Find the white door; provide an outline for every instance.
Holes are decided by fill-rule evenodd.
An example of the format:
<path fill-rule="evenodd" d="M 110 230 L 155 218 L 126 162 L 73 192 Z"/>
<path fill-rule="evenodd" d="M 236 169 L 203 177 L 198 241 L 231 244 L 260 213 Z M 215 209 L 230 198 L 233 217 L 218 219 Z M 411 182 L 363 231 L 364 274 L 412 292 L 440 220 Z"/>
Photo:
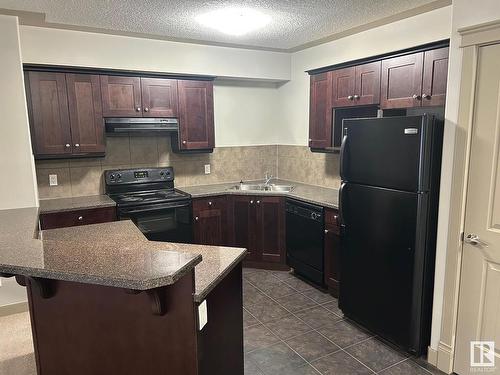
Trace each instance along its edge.
<path fill-rule="evenodd" d="M 465 220 L 465 238 L 463 251 L 454 370 L 459 375 L 483 373 L 500 374 L 500 43 L 479 48 L 476 94 L 474 108 L 471 149 Z M 492 345 L 477 343 L 473 345 L 473 356 L 471 357 L 471 341 L 486 341 L 495 343 L 494 351 L 490 351 Z M 476 235 L 478 239 L 472 238 L 466 236 Z"/>

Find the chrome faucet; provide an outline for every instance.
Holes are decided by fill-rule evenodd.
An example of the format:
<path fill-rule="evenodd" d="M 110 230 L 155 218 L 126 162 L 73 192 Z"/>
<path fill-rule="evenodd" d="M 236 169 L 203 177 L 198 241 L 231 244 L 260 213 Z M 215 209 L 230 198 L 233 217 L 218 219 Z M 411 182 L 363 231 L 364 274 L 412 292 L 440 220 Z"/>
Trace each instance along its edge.
<path fill-rule="evenodd" d="M 269 183 L 272 179 L 274 177 L 270 174 L 268 173 L 270 172 L 266 172 L 265 175 L 265 185 L 269 185 Z"/>

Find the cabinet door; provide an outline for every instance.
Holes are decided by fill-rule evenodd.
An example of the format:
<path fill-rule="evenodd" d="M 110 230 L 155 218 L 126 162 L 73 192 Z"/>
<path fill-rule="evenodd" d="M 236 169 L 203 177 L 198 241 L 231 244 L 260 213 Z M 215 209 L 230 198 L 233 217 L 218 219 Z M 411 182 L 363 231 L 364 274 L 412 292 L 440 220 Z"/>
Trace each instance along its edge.
<path fill-rule="evenodd" d="M 327 73 L 321 73 L 323 74 L 312 75 L 310 78 L 310 106 L 309 129 L 309 147 L 314 148 L 326 148 L 332 146 L 332 120 L 331 97 L 331 75 Z"/>
<path fill-rule="evenodd" d="M 449 47 L 427 51 L 424 54 L 424 60 L 422 92 L 422 106 L 444 106 L 446 99 L 447 77 L 448 69 Z"/>
<path fill-rule="evenodd" d="M 142 117 L 141 91 L 140 78 L 138 77 L 133 77 L 111 76 L 102 75 L 100 77 L 102 96 L 103 117 Z"/>
<path fill-rule="evenodd" d="M 380 87 L 381 65 L 381 61 L 360 65 L 355 67 L 355 90 L 354 101 L 355 105 L 369 105 L 378 104 L 380 101 Z"/>
<path fill-rule="evenodd" d="M 178 96 L 177 95 L 177 80 L 154 78 L 141 78 L 142 99 L 143 107 L 143 117 L 177 117 Z"/>
<path fill-rule="evenodd" d="M 338 297 L 339 293 L 340 271 L 340 228 L 338 222 L 338 214 L 336 210 L 331 210 L 327 209 L 325 212 L 325 226 L 324 249 L 325 271 L 325 283 L 333 296 Z"/>
<path fill-rule="evenodd" d="M 213 81 L 178 80 L 178 92 L 179 128 L 179 149 L 184 150 L 211 149 L 214 147 L 213 83 Z"/>
<path fill-rule="evenodd" d="M 346 68 L 337 70 L 330 72 L 332 79 L 332 106 L 334 108 L 351 106 L 356 104 L 354 100 L 355 90 L 355 67 Z"/>
<path fill-rule="evenodd" d="M 225 197 L 213 197 L 213 198 L 193 200 L 194 232 L 195 243 L 207 245 L 215 245 L 222 246 L 227 244 L 227 201 Z"/>
<path fill-rule="evenodd" d="M 258 197 L 256 202 L 257 204 L 259 232 L 256 246 L 261 249 L 263 262 L 285 263 L 285 214 L 284 199 L 281 197 Z"/>
<path fill-rule="evenodd" d="M 28 72 L 28 82 L 29 86 L 28 95 L 32 142 L 35 157 L 40 157 L 56 155 L 66 155 L 72 153 L 72 147 L 68 107 L 68 103 L 65 74 L 59 73 L 34 72 Z"/>
<path fill-rule="evenodd" d="M 233 212 L 232 229 L 233 245 L 237 247 L 242 247 L 247 249 L 248 253 L 245 260 L 250 261 L 258 261 L 262 258 L 256 246 L 257 228 L 257 221 L 256 198 L 251 196 L 233 196 Z"/>
<path fill-rule="evenodd" d="M 382 62 L 381 102 L 381 108 L 404 108 L 421 106 L 422 83 L 423 67 L 423 52 L 412 54 L 384 60 Z"/>
<path fill-rule="evenodd" d="M 72 140 L 73 154 L 84 153 L 104 153 L 105 149 L 104 126 L 102 114 L 100 81 L 98 75 L 78 74 L 66 74 L 66 79 Z"/>

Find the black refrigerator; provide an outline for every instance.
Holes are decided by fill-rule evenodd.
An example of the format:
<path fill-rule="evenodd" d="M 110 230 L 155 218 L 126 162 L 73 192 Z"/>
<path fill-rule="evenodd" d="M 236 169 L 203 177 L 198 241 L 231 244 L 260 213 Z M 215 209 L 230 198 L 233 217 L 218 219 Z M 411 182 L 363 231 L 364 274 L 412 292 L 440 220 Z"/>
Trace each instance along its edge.
<path fill-rule="evenodd" d="M 339 306 L 345 315 L 374 333 L 413 354 L 418 355 L 425 353 L 430 339 L 430 334 L 440 174 L 443 131 L 443 122 L 430 115 L 344 120 L 344 132 L 340 155 L 342 185 L 339 194 L 339 207 L 342 232 L 340 261 L 341 267 Z"/>

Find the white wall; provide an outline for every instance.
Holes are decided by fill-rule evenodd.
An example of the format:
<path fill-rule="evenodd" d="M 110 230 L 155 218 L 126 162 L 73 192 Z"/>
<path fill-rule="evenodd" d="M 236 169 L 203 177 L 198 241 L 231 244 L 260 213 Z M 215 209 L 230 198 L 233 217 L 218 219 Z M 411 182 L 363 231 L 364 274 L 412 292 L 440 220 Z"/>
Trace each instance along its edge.
<path fill-rule="evenodd" d="M 0 66 L 0 124 L 0 168 L 2 175 L 0 186 L 0 209 L 5 209 L 37 206 L 38 204 L 33 158 L 31 148 L 21 61 L 17 17 L 0 16 L 0 49 L 1 53 Z M 25 289 L 20 287 L 12 280 L 0 279 L 0 306 L 26 301 L 26 294 Z"/>
<path fill-rule="evenodd" d="M 64 65 L 188 74 L 212 75 L 225 78 L 224 82 L 216 82 L 214 93 L 216 132 L 216 146 L 269 144 L 270 140 L 278 141 L 271 133 L 276 126 L 276 112 L 274 108 L 279 104 L 276 86 L 271 82 L 281 82 L 290 79 L 290 54 L 284 53 L 200 45 L 75 31 L 25 26 L 21 26 L 21 40 L 23 63 Z M 235 82 L 228 82 L 229 78 Z"/>
<path fill-rule="evenodd" d="M 307 145 L 308 135 L 309 93 L 309 75 L 304 71 L 312 69 L 385 53 L 411 47 L 435 41 L 449 38 L 451 29 L 451 6 L 436 10 L 372 29 L 350 36 L 314 47 L 292 54 L 291 69 L 291 81 L 279 88 L 283 111 L 283 144 Z"/>
<path fill-rule="evenodd" d="M 0 16 L 0 49 L 1 53 L 0 66 L 0 114 L 0 169 L 2 173 L 2 181 L 0 185 L 0 209 L 28 207 L 37 205 L 37 194 L 33 159 L 31 148 L 21 61 L 17 17 Z"/>

